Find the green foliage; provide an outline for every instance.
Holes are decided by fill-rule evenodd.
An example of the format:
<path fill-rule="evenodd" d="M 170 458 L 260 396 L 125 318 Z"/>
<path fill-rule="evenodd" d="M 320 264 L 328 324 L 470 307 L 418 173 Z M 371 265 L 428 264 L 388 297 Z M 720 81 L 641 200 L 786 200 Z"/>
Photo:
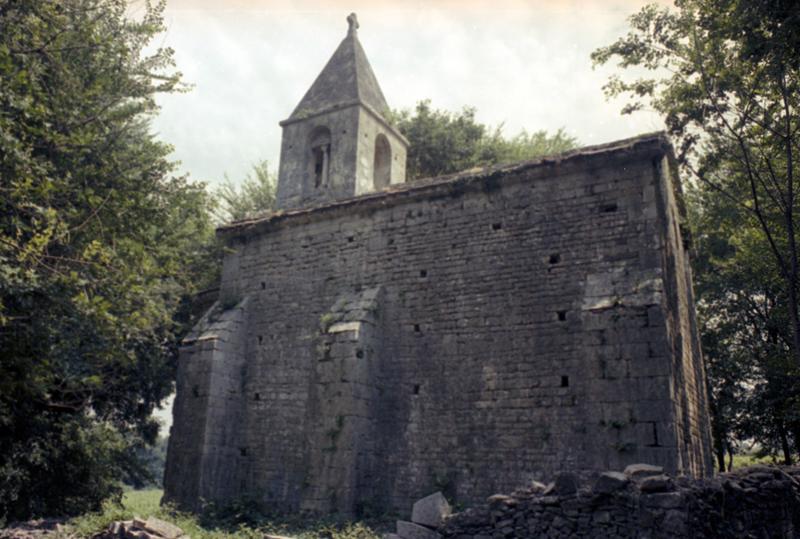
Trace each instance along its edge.
<path fill-rule="evenodd" d="M 264 515 L 252 501 L 247 499 L 236 501 L 226 506 L 210 506 L 199 516 L 179 512 L 168 506 L 159 506 L 162 491 L 158 490 L 128 491 L 123 495 L 121 503 L 107 502 L 100 512 L 86 514 L 71 520 L 68 529 L 78 538 L 88 538 L 108 526 L 111 522 L 139 517 L 155 516 L 178 526 L 194 539 L 261 539 L 266 534 L 286 535 L 300 539 L 314 539 L 322 537 L 332 539 L 377 539 L 393 527 L 394 519 L 386 515 L 356 522 L 334 516 L 314 519 L 306 515 Z"/>
<path fill-rule="evenodd" d="M 739 450 L 737 440 L 756 440 L 760 448 L 757 456 L 782 454 L 784 462 L 791 461 L 800 437 L 798 398 L 797 369 L 790 351 L 791 331 L 785 307 L 785 286 L 770 256 L 763 232 L 757 226 L 744 226 L 734 203 L 710 190 L 699 187 L 690 191 L 693 226 L 696 230 L 695 283 L 699 299 L 698 309 L 710 388 L 713 428 L 719 468 L 728 468 L 724 458 Z"/>
<path fill-rule="evenodd" d="M 577 141 L 560 130 L 552 137 L 544 131 L 529 133 L 524 131 L 509 139 L 503 137 L 501 126 L 494 129 L 475 121 L 475 108 L 465 108 L 458 113 L 432 109 L 428 100 L 418 103 L 413 113 L 409 110 L 397 111 L 393 113 L 392 123 L 406 136 L 410 144 L 407 160 L 407 175 L 410 180 L 462 171 L 473 167 L 535 159 L 544 155 L 550 155 L 573 149 L 577 146 Z"/>
<path fill-rule="evenodd" d="M 31 421 L 37 427 L 35 433 L 24 440 L 12 440 L 6 447 L 0 474 L 4 479 L 0 486 L 0 498 L 5 501 L 9 516 L 20 515 L 27 511 L 31 514 L 76 514 L 86 509 L 88 500 L 110 498 L 118 498 L 121 492 L 118 486 L 118 466 L 124 466 L 134 474 L 138 465 L 127 452 L 127 444 L 118 431 L 109 425 L 93 422 L 85 417 L 37 417 Z"/>
<path fill-rule="evenodd" d="M 163 478 L 165 469 L 168 441 L 168 437 L 159 436 L 153 445 L 144 445 L 138 448 L 136 452 L 136 458 L 146 473 L 144 474 L 132 474 L 123 478 L 124 483 L 129 487 L 137 489 L 142 489 L 148 487 L 162 488 L 163 484 Z"/>
<path fill-rule="evenodd" d="M 797 154 L 800 149 L 800 15 L 796 2 L 782 0 L 677 0 L 677 12 L 650 4 L 630 18 L 631 29 L 628 35 L 592 54 L 597 65 L 617 58 L 622 69 L 635 67 L 646 76 L 628 81 L 616 75 L 604 87 L 609 96 L 625 95 L 631 99 L 623 114 L 649 107 L 661 113 L 675 142 L 682 167 L 695 182 L 689 198 L 698 255 L 695 262 L 700 320 L 710 383 L 713 424 L 718 463 L 724 468 L 725 454 L 735 449 L 736 439 L 754 438 L 766 453 L 780 453 L 788 463 L 800 452 L 800 384 L 800 306 L 797 301 L 800 272 L 797 248 L 800 176 Z"/>
<path fill-rule="evenodd" d="M 0 490 L 0 518 L 20 519 L 38 515 L 71 514 L 98 507 L 104 498 L 119 493 L 118 478 L 144 474 L 134 457 L 136 449 L 155 440 L 159 427 L 151 417 L 152 410 L 172 391 L 177 343 L 190 323 L 188 297 L 214 279 L 210 201 L 202 186 L 171 176 L 170 147 L 154 139 L 148 129 L 157 93 L 180 90 L 179 75 L 173 71 L 172 50 L 147 48 L 150 40 L 162 30 L 163 4 L 143 6 L 131 20 L 124 0 L 29 0 L 25 2 L 0 1 L 0 319 L 0 469 L 4 478 Z"/>
<path fill-rule="evenodd" d="M 274 173 L 270 171 L 268 162 L 264 160 L 253 165 L 251 171 L 238 187 L 226 175 L 223 184 L 215 193 L 220 203 L 215 214 L 219 222 L 227 222 L 256 217 L 263 214 L 268 213 L 274 209 L 277 179 Z"/>

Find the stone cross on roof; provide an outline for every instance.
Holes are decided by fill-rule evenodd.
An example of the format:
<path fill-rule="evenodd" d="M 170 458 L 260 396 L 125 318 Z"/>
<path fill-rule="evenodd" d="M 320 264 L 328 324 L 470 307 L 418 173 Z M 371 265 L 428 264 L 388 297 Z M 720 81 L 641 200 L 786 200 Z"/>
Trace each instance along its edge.
<path fill-rule="evenodd" d="M 357 19 L 357 15 L 354 13 L 348 14 L 347 21 L 349 26 L 348 29 L 348 35 L 352 35 L 356 34 L 358 27 L 359 29 L 359 24 Z"/>

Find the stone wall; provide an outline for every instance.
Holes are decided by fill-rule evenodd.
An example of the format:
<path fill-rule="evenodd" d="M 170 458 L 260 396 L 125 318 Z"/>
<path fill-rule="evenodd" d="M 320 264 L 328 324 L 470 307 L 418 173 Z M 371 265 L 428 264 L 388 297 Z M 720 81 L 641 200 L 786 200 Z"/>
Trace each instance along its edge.
<path fill-rule="evenodd" d="M 661 136 L 651 136 L 583 150 L 552 159 L 425 181 L 315 208 L 289 211 L 261 220 L 237 223 L 220 231 L 230 250 L 224 263 L 219 305 L 241 305 L 243 325 L 235 344 L 242 355 L 215 356 L 239 381 L 211 398 L 191 393 L 192 384 L 179 379 L 196 369 L 186 364 L 204 360 L 192 342 L 181 357 L 175 422 L 168 455 L 167 498 L 191 507 L 197 501 L 186 487 L 198 462 L 226 462 L 227 485 L 203 489 L 205 499 L 226 499 L 232 491 L 257 495 L 274 508 L 353 511 L 363 507 L 404 508 L 427 491 L 442 490 L 457 502 L 470 502 L 567 469 L 582 476 L 643 461 L 663 466 L 668 472 L 704 475 L 712 472 L 705 384 L 692 306 L 691 280 L 680 229 L 679 191 L 669 166 L 671 149 Z M 212 438 L 209 406 L 226 401 L 225 430 L 239 433 L 234 445 L 198 442 L 199 431 Z M 375 304 L 341 326 L 348 330 L 329 334 L 343 307 L 365 301 Z"/>
<path fill-rule="evenodd" d="M 675 478 L 664 475 L 648 466 L 635 466 L 623 473 L 604 473 L 592 482 L 581 483 L 570 473 L 561 474 L 547 487 L 541 484 L 519 490 L 511 495 L 493 495 L 483 505 L 452 516 L 439 529 L 439 535 L 430 531 L 428 536 L 463 539 L 566 538 L 648 538 L 652 539 L 683 538 L 800 538 L 800 468 L 783 469 L 761 466 L 739 470 L 708 479 Z"/>

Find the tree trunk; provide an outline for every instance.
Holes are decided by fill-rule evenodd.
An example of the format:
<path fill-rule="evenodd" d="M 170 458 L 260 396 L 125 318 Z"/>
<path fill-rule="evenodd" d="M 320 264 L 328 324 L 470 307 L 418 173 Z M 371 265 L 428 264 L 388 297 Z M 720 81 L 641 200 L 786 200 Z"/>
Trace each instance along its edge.
<path fill-rule="evenodd" d="M 793 464 L 792 454 L 788 439 L 788 435 L 782 418 L 779 417 L 777 426 L 781 444 L 781 448 L 784 456 L 784 464 L 788 466 Z"/>
<path fill-rule="evenodd" d="M 725 472 L 726 465 L 725 464 L 725 448 L 723 444 L 715 444 L 715 451 L 718 468 L 720 472 Z"/>

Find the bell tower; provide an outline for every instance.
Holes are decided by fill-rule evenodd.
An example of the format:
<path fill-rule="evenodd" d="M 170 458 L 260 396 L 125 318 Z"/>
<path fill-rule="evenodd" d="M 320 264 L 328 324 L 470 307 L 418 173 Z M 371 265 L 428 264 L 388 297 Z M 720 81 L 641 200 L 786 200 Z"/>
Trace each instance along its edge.
<path fill-rule="evenodd" d="M 279 123 L 283 129 L 277 195 L 278 209 L 289 209 L 323 204 L 381 190 L 391 184 L 404 183 L 408 142 L 402 134 L 387 121 L 389 108 L 357 36 L 359 26 L 355 13 L 347 17 L 348 33 L 288 119 Z"/>

